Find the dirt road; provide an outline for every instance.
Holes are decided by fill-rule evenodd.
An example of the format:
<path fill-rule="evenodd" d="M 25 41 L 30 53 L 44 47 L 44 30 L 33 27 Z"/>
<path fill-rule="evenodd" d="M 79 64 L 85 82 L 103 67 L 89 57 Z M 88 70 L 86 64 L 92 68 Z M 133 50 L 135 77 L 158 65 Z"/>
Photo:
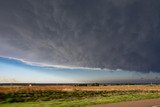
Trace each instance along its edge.
<path fill-rule="evenodd" d="M 99 105 L 89 106 L 92 107 L 160 107 L 160 99 L 153 99 L 149 100 L 145 100 L 139 101 L 133 101 L 125 102 L 110 104 L 105 104 Z"/>

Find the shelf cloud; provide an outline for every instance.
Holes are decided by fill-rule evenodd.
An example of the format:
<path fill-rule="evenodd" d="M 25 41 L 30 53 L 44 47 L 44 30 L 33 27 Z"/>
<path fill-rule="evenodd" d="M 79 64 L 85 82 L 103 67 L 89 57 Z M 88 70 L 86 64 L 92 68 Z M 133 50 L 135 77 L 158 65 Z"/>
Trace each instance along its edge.
<path fill-rule="evenodd" d="M 90 68 L 113 69 L 122 69 L 131 71 L 148 72 L 160 72 L 160 9 L 160 1 L 156 0 L 84 0 L 15 0 L 0 0 L 0 56 L 3 56 L 21 59 L 28 62 L 35 62 L 44 65 L 54 65 L 74 67 L 86 67 Z"/>

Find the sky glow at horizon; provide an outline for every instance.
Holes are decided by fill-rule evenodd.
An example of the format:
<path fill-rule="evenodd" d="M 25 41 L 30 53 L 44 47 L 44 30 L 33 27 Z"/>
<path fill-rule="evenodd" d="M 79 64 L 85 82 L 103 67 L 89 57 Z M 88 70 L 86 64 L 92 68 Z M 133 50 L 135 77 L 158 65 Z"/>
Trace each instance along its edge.
<path fill-rule="evenodd" d="M 154 82 L 159 81 L 157 80 L 155 81 L 155 77 L 157 79 L 157 76 L 158 77 L 156 73 L 149 73 L 143 74 L 135 72 L 132 72 L 120 70 L 108 70 L 102 69 L 102 70 L 82 69 L 75 68 L 73 69 L 65 68 L 47 67 L 43 67 L 39 66 L 29 65 L 23 62 L 13 59 L 6 58 L 0 57 L 0 69 L 1 67 L 0 73 L 1 71 L 0 79 L 0 83 L 6 83 L 10 82 L 17 83 L 92 83 L 96 82 L 105 83 L 111 83 L 118 82 L 116 83 L 127 82 L 143 82 L 144 80 L 147 82 Z M 143 77 L 143 81 L 142 79 Z"/>

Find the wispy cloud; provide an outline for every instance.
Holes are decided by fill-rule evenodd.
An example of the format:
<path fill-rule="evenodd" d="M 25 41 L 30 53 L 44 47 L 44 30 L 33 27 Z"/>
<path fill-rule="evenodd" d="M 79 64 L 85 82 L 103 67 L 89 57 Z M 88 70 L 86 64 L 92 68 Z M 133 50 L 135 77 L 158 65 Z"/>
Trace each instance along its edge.
<path fill-rule="evenodd" d="M 91 70 L 96 71 L 109 71 L 107 72 L 116 71 L 124 71 L 126 70 L 118 69 L 114 70 L 105 68 L 96 68 L 82 67 L 74 67 L 70 66 L 56 65 L 46 64 L 35 62 L 30 62 L 23 59 L 21 59 L 10 57 L 4 56 L 0 56 L 1 58 L 5 58 L 10 60 L 19 61 L 25 64 L 33 66 L 44 67 L 50 69 L 48 68 L 52 68 L 67 69 L 74 69 L 72 70 L 77 69 L 84 70 L 88 70 L 93 71 Z"/>
<path fill-rule="evenodd" d="M 13 78 L 10 78 L 0 77 L 0 83 L 19 83 L 19 81 Z"/>

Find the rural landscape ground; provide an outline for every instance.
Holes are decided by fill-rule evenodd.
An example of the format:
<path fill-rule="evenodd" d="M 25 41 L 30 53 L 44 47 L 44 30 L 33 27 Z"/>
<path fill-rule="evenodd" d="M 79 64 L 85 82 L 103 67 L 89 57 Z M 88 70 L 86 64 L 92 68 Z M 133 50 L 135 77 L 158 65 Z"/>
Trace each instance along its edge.
<path fill-rule="evenodd" d="M 160 85 L 117 85 L 97 86 L 78 86 L 68 85 L 64 85 L 62 86 L 0 86 L 0 107 L 79 107 L 90 106 L 100 104 L 116 103 L 120 102 L 133 101 L 148 99 L 159 99 L 160 97 Z"/>

